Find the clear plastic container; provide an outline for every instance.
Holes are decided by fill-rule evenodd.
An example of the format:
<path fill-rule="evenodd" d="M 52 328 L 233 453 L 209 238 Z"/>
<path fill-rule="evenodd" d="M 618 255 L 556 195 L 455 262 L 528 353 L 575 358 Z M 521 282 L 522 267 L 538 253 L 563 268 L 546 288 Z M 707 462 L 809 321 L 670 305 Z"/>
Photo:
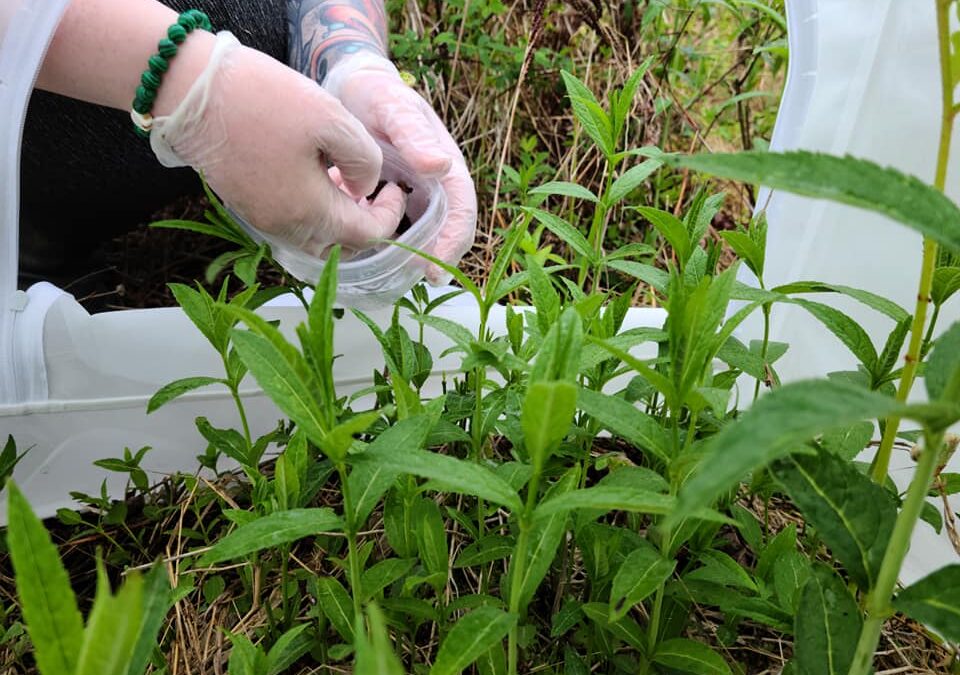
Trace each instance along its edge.
<path fill-rule="evenodd" d="M 422 278 L 429 263 L 419 255 L 388 243 L 382 243 L 363 251 L 343 251 L 338 271 L 337 305 L 362 309 L 372 309 L 392 304 L 406 293 Z M 382 145 L 383 161 L 381 179 L 392 183 L 403 182 L 413 190 L 409 195 L 406 213 L 411 222 L 409 228 L 395 240 L 420 251 L 430 252 L 446 219 L 447 211 L 446 196 L 438 180 L 422 178 L 413 172 L 392 146 Z M 303 281 L 314 283 L 319 277 L 325 263 L 324 259 L 310 255 L 282 241 L 257 230 L 231 211 L 237 221 L 255 241 L 263 241 L 269 244 L 274 258 L 292 275 Z"/>

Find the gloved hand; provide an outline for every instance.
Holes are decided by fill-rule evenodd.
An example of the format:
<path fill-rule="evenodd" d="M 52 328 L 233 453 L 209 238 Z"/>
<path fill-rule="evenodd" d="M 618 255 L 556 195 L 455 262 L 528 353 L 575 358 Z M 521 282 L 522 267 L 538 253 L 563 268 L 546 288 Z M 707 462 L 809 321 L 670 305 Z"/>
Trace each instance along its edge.
<path fill-rule="evenodd" d="M 477 202 L 475 188 L 462 153 L 431 106 L 402 80 L 396 68 L 385 58 L 369 53 L 359 53 L 342 58 L 331 68 L 324 83 L 324 89 L 334 96 L 377 138 L 395 147 L 409 166 L 420 175 L 439 179 L 446 193 L 448 206 L 448 218 L 431 253 L 445 262 L 456 265 L 473 244 L 477 215 Z M 426 275 L 428 280 L 437 286 L 449 281 L 449 274 L 431 264 Z"/>
<path fill-rule="evenodd" d="M 344 106 L 311 80 L 258 51 L 242 47 L 230 33 L 219 33 L 208 64 L 171 115 L 154 118 L 150 144 L 161 163 L 168 167 L 189 165 L 202 172 L 209 184 L 236 213 L 265 234 L 318 257 L 335 242 L 356 249 L 365 248 L 370 240 L 388 237 L 396 230 L 405 208 L 406 195 L 395 185 L 386 186 L 372 203 L 364 198 L 375 190 L 381 172 L 382 154 L 374 139 Z M 349 193 L 338 187 L 328 173 L 327 160 L 338 168 L 338 180 Z"/>

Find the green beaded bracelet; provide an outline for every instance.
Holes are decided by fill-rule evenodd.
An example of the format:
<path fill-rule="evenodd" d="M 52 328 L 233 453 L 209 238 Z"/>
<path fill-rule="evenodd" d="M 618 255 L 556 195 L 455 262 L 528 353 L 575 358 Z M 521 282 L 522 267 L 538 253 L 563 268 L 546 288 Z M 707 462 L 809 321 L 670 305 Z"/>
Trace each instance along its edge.
<path fill-rule="evenodd" d="M 148 138 L 152 127 L 153 119 L 150 113 L 156 98 L 164 74 L 169 68 L 169 61 L 178 53 L 178 46 L 184 42 L 188 34 L 198 28 L 211 32 L 212 26 L 207 15 L 198 9 L 189 9 L 178 15 L 177 22 L 168 27 L 166 36 L 159 40 L 157 52 L 149 57 L 147 69 L 142 72 L 131 108 L 131 116 L 135 132 L 143 138 Z"/>

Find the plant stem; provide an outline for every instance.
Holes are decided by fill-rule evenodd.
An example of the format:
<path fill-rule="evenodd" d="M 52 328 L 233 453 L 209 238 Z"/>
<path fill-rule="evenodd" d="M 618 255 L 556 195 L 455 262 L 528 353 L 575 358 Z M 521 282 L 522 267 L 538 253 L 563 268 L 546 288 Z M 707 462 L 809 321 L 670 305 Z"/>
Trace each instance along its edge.
<path fill-rule="evenodd" d="M 761 349 L 761 359 L 765 369 L 767 366 L 766 361 L 767 357 L 770 332 L 770 324 L 771 304 L 764 304 L 762 308 L 763 318 L 764 323 L 763 338 Z M 757 379 L 755 383 L 754 396 L 754 402 L 758 398 L 761 384 L 761 380 Z M 761 289 L 763 285 L 761 281 Z"/>
<path fill-rule="evenodd" d="M 356 525 L 353 521 L 353 504 L 348 482 L 348 474 L 344 463 L 338 463 L 337 469 L 340 480 L 343 499 L 345 526 L 348 543 L 348 557 L 350 589 L 354 607 L 355 617 L 361 616 L 362 609 L 361 602 L 362 587 L 356 536 Z"/>
<path fill-rule="evenodd" d="M 873 658 L 883 624 L 892 612 L 890 600 L 898 580 L 901 567 L 909 547 L 910 539 L 936 472 L 944 433 L 926 433 L 924 448 L 919 460 L 902 509 L 898 516 L 878 574 L 878 578 L 866 601 L 867 618 L 862 628 L 853 663 L 848 675 L 867 675 L 872 672 Z"/>
<path fill-rule="evenodd" d="M 227 354 L 221 352 L 221 357 L 225 373 L 228 380 L 228 386 L 238 411 L 248 448 L 252 446 L 252 440 L 247 419 L 242 401 L 239 395 L 239 382 L 233 382 L 233 378 L 231 373 Z"/>
<path fill-rule="evenodd" d="M 956 111 L 954 107 L 953 96 L 954 87 L 951 60 L 949 9 L 952 0 L 935 0 L 936 7 L 941 74 L 942 115 L 939 145 L 934 186 L 940 191 L 944 190 Z M 914 317 L 912 322 L 910 343 L 897 393 L 897 400 L 905 403 L 913 385 L 920 362 L 926 317 L 938 254 L 937 242 L 925 237 L 922 269 Z M 892 416 L 887 420 L 879 449 L 873 463 L 871 475 L 875 482 L 882 483 L 887 475 L 893 446 L 901 421 L 900 417 Z"/>
<path fill-rule="evenodd" d="M 542 466 L 534 466 L 534 470 L 527 487 L 527 497 L 524 509 L 519 521 L 520 532 L 511 566 L 510 593 L 509 611 L 514 614 L 519 614 L 522 589 L 522 582 L 525 571 L 530 532 L 530 519 L 536 506 Z M 518 623 L 510 629 L 508 640 L 508 653 L 509 675 L 518 675 Z"/>
<path fill-rule="evenodd" d="M 933 312 L 921 348 L 921 356 L 924 357 L 928 351 L 933 340 L 933 333 L 938 321 L 940 310 L 940 305 L 934 305 Z"/>
<path fill-rule="evenodd" d="M 612 184 L 615 167 L 609 158 L 605 162 L 605 186 L 604 191 L 595 207 L 593 218 L 588 235 L 588 241 L 592 246 L 598 261 L 602 256 L 603 225 L 606 219 L 608 209 L 605 205 L 606 198 Z M 587 279 L 588 263 L 585 259 L 581 264 L 578 276 L 578 286 L 583 290 Z M 599 276 L 601 263 L 598 262 L 597 266 L 594 270 L 594 286 L 596 286 Z"/>

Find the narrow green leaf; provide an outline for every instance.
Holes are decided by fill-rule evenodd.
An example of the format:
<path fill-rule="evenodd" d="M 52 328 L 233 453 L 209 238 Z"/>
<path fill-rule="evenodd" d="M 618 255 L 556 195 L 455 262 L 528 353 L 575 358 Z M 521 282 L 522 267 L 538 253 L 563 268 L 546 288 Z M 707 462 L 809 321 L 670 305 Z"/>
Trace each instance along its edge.
<path fill-rule="evenodd" d="M 946 267 L 935 270 L 934 274 L 933 283 L 931 291 L 931 299 L 934 304 L 938 306 L 942 305 L 960 290 L 960 267 Z"/>
<path fill-rule="evenodd" d="M 795 620 L 795 648 L 794 665 L 799 675 L 847 675 L 854 657 L 862 622 L 857 604 L 842 581 L 830 569 L 818 568 L 804 586 Z"/>
<path fill-rule="evenodd" d="M 480 288 L 463 272 L 456 267 L 434 256 L 395 240 L 384 240 L 384 243 L 395 246 L 413 253 L 426 260 L 436 265 L 449 274 L 468 292 L 476 299 L 477 303 L 482 305 L 483 301 L 483 297 Z"/>
<path fill-rule="evenodd" d="M 365 432 L 387 412 L 380 410 L 372 410 L 353 415 L 336 425 L 325 435 L 323 442 L 319 444 L 322 451 L 335 463 L 344 461 L 348 452 L 355 441 L 354 436 Z"/>
<path fill-rule="evenodd" d="M 369 628 L 369 641 L 363 633 L 359 619 L 356 634 L 356 661 L 354 675 L 404 675 L 403 667 L 399 659 L 396 655 L 388 633 L 386 620 L 382 612 L 376 604 L 371 604 L 367 609 Z"/>
<path fill-rule="evenodd" d="M 143 675 L 149 663 L 150 658 L 157 644 L 157 636 L 167 614 L 174 605 L 174 596 L 170 588 L 166 568 L 160 564 L 155 564 L 144 578 L 143 602 L 137 640 L 125 671 L 125 675 Z"/>
<path fill-rule="evenodd" d="M 760 247 L 747 233 L 738 231 L 722 231 L 719 234 L 741 260 L 744 260 L 752 271 L 759 277 L 763 272 L 764 251 Z"/>
<path fill-rule="evenodd" d="M 362 597 L 364 601 L 368 600 L 376 596 L 383 590 L 408 574 L 416 563 L 415 559 L 390 558 L 379 562 L 364 571 L 361 577 Z"/>
<path fill-rule="evenodd" d="M 943 568 L 927 576 L 908 587 L 898 594 L 893 603 L 895 609 L 931 628 L 952 643 L 960 642 L 960 565 L 954 564 Z"/>
<path fill-rule="evenodd" d="M 329 508 L 308 508 L 274 512 L 239 527 L 218 541 L 201 559 L 200 565 L 208 565 L 243 556 L 265 549 L 287 544 L 312 535 L 340 530 L 343 524 L 342 519 Z"/>
<path fill-rule="evenodd" d="M 859 324 L 846 314 L 828 305 L 798 298 L 794 298 L 791 302 L 801 306 L 817 319 L 832 333 L 870 370 L 874 370 L 878 358 L 876 349 L 867 333 Z"/>
<path fill-rule="evenodd" d="M 658 291 L 665 292 L 669 284 L 669 274 L 665 271 L 648 264 L 633 262 L 635 261 L 615 260 L 609 262 L 607 266 L 612 269 L 625 273 L 642 281 Z"/>
<path fill-rule="evenodd" d="M 588 135 L 608 158 L 613 154 L 614 145 L 612 122 L 600 106 L 592 92 L 579 80 L 569 72 L 561 70 L 561 73 L 574 114 Z"/>
<path fill-rule="evenodd" d="M 681 263 L 686 263 L 693 251 L 693 243 L 690 239 L 687 229 L 683 222 L 668 212 L 651 207 L 636 207 L 637 211 L 653 225 L 675 251 Z"/>
<path fill-rule="evenodd" d="M 818 533 L 851 575 L 864 590 L 872 588 L 876 580 L 897 514 L 897 504 L 894 496 L 881 486 L 874 483 L 851 464 L 833 455 L 822 453 L 816 456 L 791 456 L 771 465 L 771 471 L 800 509 L 808 523 L 816 527 Z"/>
<path fill-rule="evenodd" d="M 727 587 L 742 589 L 755 594 L 758 589 L 757 584 L 740 564 L 725 553 L 715 550 L 707 550 L 702 553 L 699 560 L 700 566 L 682 576 L 685 581 L 704 581 Z"/>
<path fill-rule="evenodd" d="M 111 594 L 109 580 L 102 565 L 98 564 L 98 576 L 96 597 L 88 619 L 83 642 L 78 658 L 75 675 L 121 675 L 125 674 L 136 644 L 142 618 L 143 580 L 136 572 L 127 577 L 116 595 Z"/>
<path fill-rule="evenodd" d="M 534 361 L 530 376 L 530 382 L 560 380 L 573 381 L 577 375 L 583 339 L 583 330 L 581 318 L 574 307 L 568 307 L 551 327 L 541 344 L 540 349 Z"/>
<path fill-rule="evenodd" d="M 647 646 L 647 637 L 639 625 L 632 618 L 624 617 L 616 621 L 609 621 L 611 610 L 606 603 L 591 602 L 582 605 L 582 610 L 586 617 L 619 640 L 625 643 L 642 654 L 646 654 Z"/>
<path fill-rule="evenodd" d="M 773 574 L 775 590 L 781 605 L 788 613 L 795 614 L 798 610 L 800 595 L 811 574 L 811 565 L 809 560 L 803 555 L 794 550 L 783 555 L 774 563 Z"/>
<path fill-rule="evenodd" d="M 480 607 L 465 615 L 454 625 L 441 645 L 434 663 L 430 671 L 430 675 L 458 675 L 498 642 L 502 640 L 517 622 L 517 616 L 493 607 Z"/>
<path fill-rule="evenodd" d="M 321 609 L 339 635 L 347 642 L 354 642 L 355 620 L 354 607 L 350 596 L 344 588 L 337 580 L 330 577 L 319 577 L 315 583 L 315 589 L 316 597 Z"/>
<path fill-rule="evenodd" d="M 315 638 L 309 631 L 310 624 L 302 624 L 292 628 L 279 637 L 270 649 L 267 655 L 267 670 L 266 675 L 281 675 L 306 653 L 313 645 Z"/>
<path fill-rule="evenodd" d="M 15 483 L 11 481 L 7 484 L 8 496 L 8 519 L 7 540 L 21 609 L 33 647 L 38 669 L 42 675 L 74 674 L 83 640 L 83 622 L 67 573 L 62 564 L 58 553 L 41 521 L 35 516 L 27 501 Z"/>
<path fill-rule="evenodd" d="M 732 675 L 733 671 L 722 657 L 705 644 L 684 638 L 673 638 L 662 642 L 658 645 L 652 661 L 661 665 L 697 675 Z"/>
<path fill-rule="evenodd" d="M 515 539 L 495 534 L 486 536 L 462 549 L 454 565 L 455 568 L 465 568 L 485 564 L 497 560 L 508 558 L 511 554 L 515 547 Z"/>
<path fill-rule="evenodd" d="M 634 405 L 619 397 L 605 394 L 581 387 L 577 400 L 577 407 L 595 419 L 602 427 L 632 443 L 640 450 L 647 450 L 663 461 L 669 461 L 670 457 L 669 449 L 671 441 L 665 429 L 654 419 L 640 410 Z"/>
<path fill-rule="evenodd" d="M 437 503 L 430 499 L 421 499 L 414 503 L 412 514 L 415 536 L 417 541 L 420 558 L 428 575 L 438 575 L 441 580 L 439 587 L 446 583 L 448 572 L 448 548 L 444 521 Z"/>
<path fill-rule="evenodd" d="M 577 405 L 577 388 L 572 383 L 560 381 L 542 381 L 530 383 L 524 399 L 521 418 L 525 446 L 535 466 L 542 467 L 548 458 L 569 431 Z"/>
<path fill-rule="evenodd" d="M 599 201 L 592 191 L 580 185 L 571 182 L 555 181 L 551 181 L 529 190 L 528 194 L 533 195 L 557 195 L 587 200 L 595 203 Z"/>
<path fill-rule="evenodd" d="M 484 285 L 483 291 L 484 295 L 483 304 L 489 308 L 499 300 L 498 290 L 510 264 L 514 259 L 516 249 L 520 242 L 527 233 L 529 228 L 530 218 L 528 215 L 512 225 L 501 245 L 497 247 L 496 255 Z"/>
<path fill-rule="evenodd" d="M 842 285 L 813 281 L 797 281 L 771 289 L 771 292 L 789 295 L 797 293 L 834 293 L 841 294 L 856 300 L 873 309 L 884 314 L 896 322 L 900 322 L 910 318 L 910 314 L 902 307 L 896 303 L 884 297 L 865 290 Z"/>
<path fill-rule="evenodd" d="M 864 421 L 826 433 L 822 436 L 821 443 L 825 450 L 845 460 L 850 461 L 866 448 L 873 436 L 875 427 L 873 422 Z"/>
<path fill-rule="evenodd" d="M 195 423 L 199 432 L 204 438 L 215 450 L 224 454 L 244 466 L 250 466 L 249 446 L 243 435 L 235 429 L 231 428 L 225 429 L 219 429 L 213 426 L 205 416 L 195 418 Z"/>
<path fill-rule="evenodd" d="M 828 430 L 848 426 L 860 421 L 896 414 L 910 415 L 910 409 L 885 396 L 845 382 L 829 380 L 796 382 L 782 387 L 761 398 L 737 421 L 727 426 L 707 443 L 704 449 L 704 457 L 692 478 L 681 489 L 677 511 L 669 517 L 674 524 L 696 509 L 709 504 L 723 492 L 729 489 L 749 472 L 795 450 L 797 446 Z"/>
<path fill-rule="evenodd" d="M 223 239 L 231 242 L 240 246 L 244 246 L 246 242 L 227 229 L 210 224 L 196 221 L 171 219 L 152 222 L 148 227 L 160 229 L 173 229 L 194 232 Z"/>
<path fill-rule="evenodd" d="M 596 262 L 596 254 L 585 237 L 576 228 L 561 218 L 546 211 L 529 207 L 524 207 L 524 211 L 530 214 L 540 223 L 556 235 L 576 252 L 592 263 Z"/>
<path fill-rule="evenodd" d="M 614 578 L 610 595 L 610 621 L 615 622 L 624 616 L 634 606 L 646 598 L 671 576 L 676 565 L 676 561 L 663 558 L 653 546 L 645 545 L 631 552 L 623 562 Z"/>
<path fill-rule="evenodd" d="M 168 285 L 178 304 L 186 315 L 217 350 L 222 352 L 226 347 L 226 343 L 215 327 L 214 302 L 202 288 L 198 290 L 183 284 L 172 283 Z"/>
<path fill-rule="evenodd" d="M 233 675 L 259 675 L 266 658 L 265 654 L 260 650 L 244 635 L 225 631 L 231 643 L 232 647 L 228 664 L 228 674 Z"/>
<path fill-rule="evenodd" d="M 503 480 L 484 467 L 477 464 L 437 453 L 419 450 L 400 453 L 381 451 L 372 451 L 372 447 L 354 458 L 355 463 L 370 462 L 378 463 L 400 474 L 407 474 L 435 480 L 452 491 L 464 494 L 476 496 L 506 507 L 513 511 L 519 511 L 522 507 L 519 495 Z"/>
<path fill-rule="evenodd" d="M 287 362 L 270 341 L 250 331 L 234 330 L 231 337 L 240 356 L 260 385 L 275 404 L 297 424 L 314 444 L 322 446 L 326 435 L 323 422 L 320 417 L 320 406 L 310 393 L 310 387 Z"/>
<path fill-rule="evenodd" d="M 870 161 L 849 157 L 838 157 L 804 151 L 774 153 L 758 152 L 686 156 L 664 156 L 665 163 L 739 181 L 755 183 L 809 197 L 825 199 L 870 210 L 887 216 L 945 245 L 960 249 L 960 209 L 940 191 L 916 178 L 889 167 L 882 167 Z"/>
<path fill-rule="evenodd" d="M 304 344 L 305 350 L 309 349 L 315 360 L 314 371 L 320 383 L 320 402 L 326 411 L 328 418 L 332 421 L 334 404 L 336 396 L 332 370 L 333 362 L 334 325 L 333 308 L 337 292 L 337 272 L 341 251 L 340 246 L 334 246 L 329 252 L 318 281 L 308 310 L 307 323 L 309 330 L 309 346 Z"/>
<path fill-rule="evenodd" d="M 375 462 L 352 462 L 361 455 L 347 457 L 352 463 L 348 482 L 355 506 L 352 521 L 356 527 L 362 527 L 372 511 L 395 482 L 400 472 Z M 402 420 L 382 432 L 365 450 L 363 454 L 393 453 L 398 454 L 421 449 L 430 431 L 433 422 L 427 414 Z"/>
<path fill-rule="evenodd" d="M 651 175 L 664 164 L 656 159 L 648 159 L 640 164 L 630 168 L 614 181 L 606 195 L 607 207 L 617 204 L 638 187 Z"/>
<path fill-rule="evenodd" d="M 605 511 L 619 510 L 660 515 L 669 513 L 676 503 L 674 498 L 668 495 L 612 486 L 601 485 L 593 487 L 577 490 L 544 500 L 536 508 L 533 515 L 534 521 L 580 509 L 601 509 Z"/>
<path fill-rule="evenodd" d="M 147 414 L 151 413 L 170 401 L 192 390 L 213 384 L 220 383 L 225 383 L 222 379 L 207 377 L 191 377 L 174 381 L 164 386 L 153 395 L 147 405 Z"/>
<path fill-rule="evenodd" d="M 548 572 L 566 532 L 567 511 L 557 512 L 534 525 L 531 531 L 527 556 L 521 581 L 520 602 L 520 611 L 524 612 Z M 546 493 L 545 499 L 560 497 L 574 489 L 578 483 L 580 472 L 576 466 L 564 474 Z M 510 574 L 507 578 L 512 579 L 512 565 Z"/>
<path fill-rule="evenodd" d="M 475 336 L 468 330 L 460 324 L 445 318 L 431 315 L 417 315 L 414 318 L 421 323 L 436 330 L 452 340 L 454 344 L 468 351 L 475 340 Z"/>
<path fill-rule="evenodd" d="M 928 394 L 933 401 L 941 400 L 947 402 L 960 403 L 960 321 L 952 325 L 947 331 L 937 338 L 934 348 L 929 358 L 925 372 L 925 381 Z"/>

